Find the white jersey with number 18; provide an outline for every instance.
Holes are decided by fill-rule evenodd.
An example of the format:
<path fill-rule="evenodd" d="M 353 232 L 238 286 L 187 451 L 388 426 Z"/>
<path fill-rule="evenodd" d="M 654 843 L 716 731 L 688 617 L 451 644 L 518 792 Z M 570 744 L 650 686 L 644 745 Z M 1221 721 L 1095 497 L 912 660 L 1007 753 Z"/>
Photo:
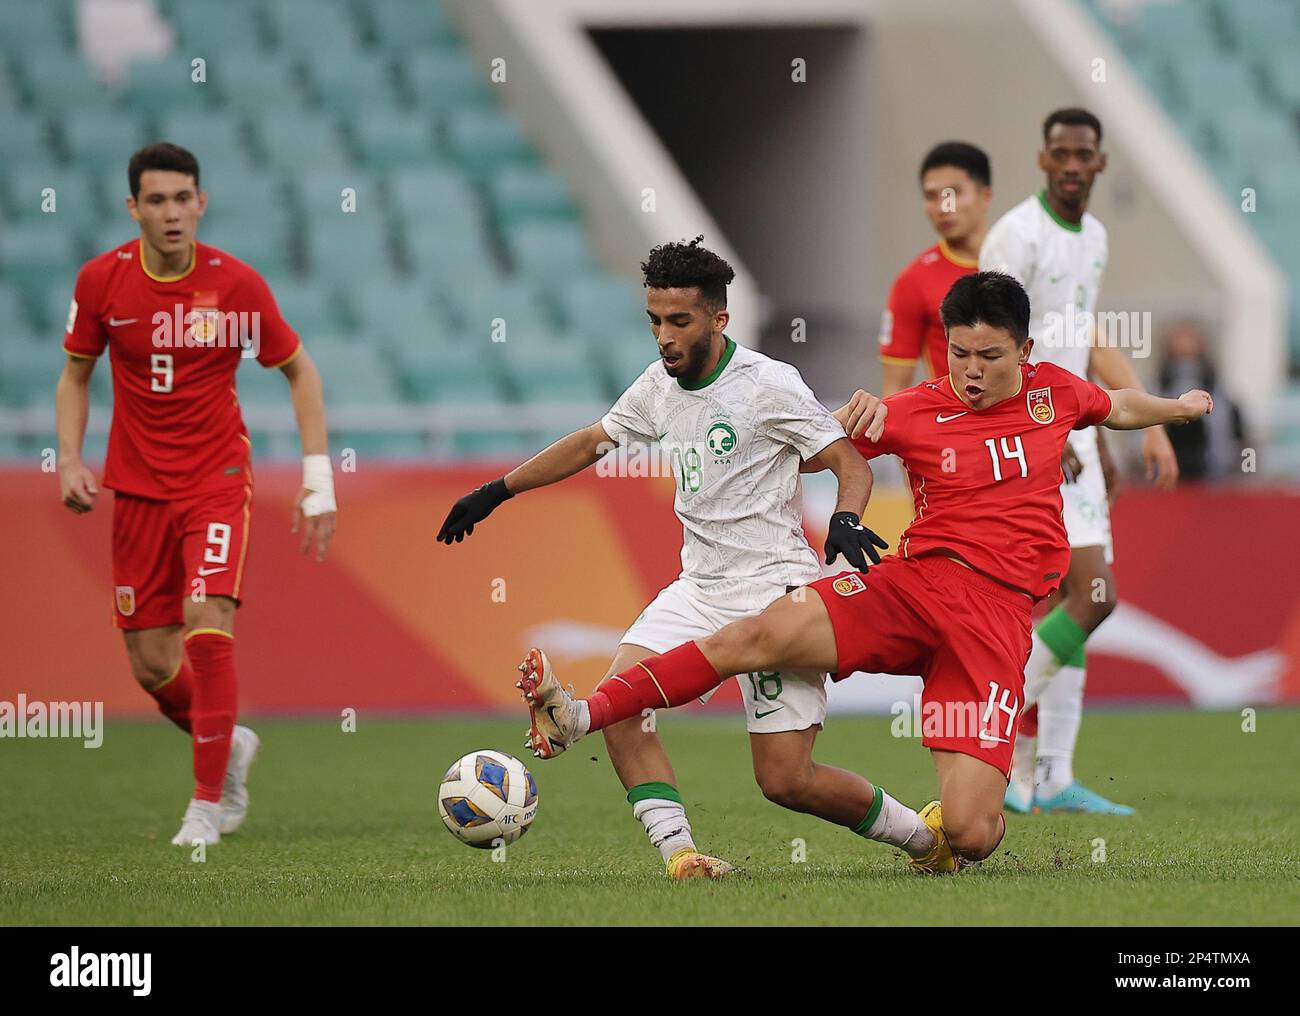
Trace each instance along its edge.
<path fill-rule="evenodd" d="M 799 464 L 845 436 L 843 429 L 807 387 L 796 368 L 727 340 L 717 368 L 708 376 L 688 385 L 668 376 L 661 361 L 653 362 L 619 399 L 600 422 L 613 441 L 659 443 L 671 466 L 676 486 L 675 511 L 684 528 L 681 574 L 708 595 L 738 607 L 752 597 L 756 611 L 773 600 L 773 587 L 799 586 L 821 577 L 817 557 L 803 533 Z"/>

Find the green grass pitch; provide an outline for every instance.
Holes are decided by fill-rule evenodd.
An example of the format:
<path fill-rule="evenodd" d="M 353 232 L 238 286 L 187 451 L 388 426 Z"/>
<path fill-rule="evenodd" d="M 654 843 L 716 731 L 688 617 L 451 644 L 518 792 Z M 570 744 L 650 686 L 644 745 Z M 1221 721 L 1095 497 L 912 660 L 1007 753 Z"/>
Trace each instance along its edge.
<path fill-rule="evenodd" d="M 436 817 L 435 785 L 453 758 L 489 746 L 522 755 L 524 720 L 390 721 L 360 717 L 356 733 L 324 721 L 253 721 L 264 742 L 251 784 L 252 808 L 244 831 L 209 849 L 204 864 L 170 843 L 189 793 L 189 742 L 162 722 L 110 725 L 99 750 L 57 740 L 0 741 L 0 924 L 623 924 L 1295 924 L 1299 910 L 1300 711 L 1264 710 L 1248 734 L 1238 713 L 1095 712 L 1086 717 L 1078 773 L 1098 790 L 1139 808 L 1138 817 L 1010 817 L 1008 835 L 993 858 L 953 879 L 909 876 L 898 852 L 765 802 L 753 782 L 741 718 L 663 717 L 660 723 L 700 845 L 739 863 L 742 872 L 722 883 L 669 883 L 624 799 L 598 736 L 550 762 L 530 761 L 539 783 L 540 809 L 535 825 L 501 863 L 454 840 Z M 931 798 L 936 786 L 928 754 L 917 741 L 891 738 L 888 718 L 832 718 L 817 747 L 819 760 L 858 770 L 916 807 Z M 807 860 L 795 863 L 796 840 L 803 840 Z"/>

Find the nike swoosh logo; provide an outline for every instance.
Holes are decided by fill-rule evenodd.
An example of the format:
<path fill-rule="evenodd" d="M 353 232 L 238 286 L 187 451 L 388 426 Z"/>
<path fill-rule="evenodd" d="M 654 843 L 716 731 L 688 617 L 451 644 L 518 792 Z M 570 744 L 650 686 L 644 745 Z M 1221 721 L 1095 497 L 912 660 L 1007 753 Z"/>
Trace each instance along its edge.
<path fill-rule="evenodd" d="M 783 706 L 779 706 L 773 709 L 761 712 L 756 710 L 755 719 L 761 719 L 785 707 Z"/>
<path fill-rule="evenodd" d="M 948 415 L 940 414 L 936 414 L 936 423 L 944 423 L 960 417 L 966 415 L 966 411 Z"/>
<path fill-rule="evenodd" d="M 228 566 L 224 567 L 207 569 L 202 567 L 197 570 L 197 576 L 204 577 L 226 571 L 228 570 Z"/>
<path fill-rule="evenodd" d="M 989 741 L 997 743 L 1010 743 L 1009 738 L 1003 738 L 985 730 L 981 730 L 978 735 L 979 740 L 984 741 Z"/>
<path fill-rule="evenodd" d="M 114 327 L 136 322 L 139 318 L 119 319 L 110 317 L 108 322 L 109 326 Z"/>
<path fill-rule="evenodd" d="M 226 735 L 221 734 L 204 737 L 205 736 L 196 736 L 195 739 L 196 743 L 209 743 L 220 739 L 226 736 Z"/>

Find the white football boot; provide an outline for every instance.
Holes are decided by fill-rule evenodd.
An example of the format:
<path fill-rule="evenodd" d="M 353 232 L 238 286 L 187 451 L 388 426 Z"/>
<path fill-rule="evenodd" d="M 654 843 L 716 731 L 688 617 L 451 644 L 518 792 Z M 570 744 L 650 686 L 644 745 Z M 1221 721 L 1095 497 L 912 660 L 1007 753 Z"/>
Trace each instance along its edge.
<path fill-rule="evenodd" d="M 249 796 L 246 783 L 249 771 L 260 749 L 260 740 L 254 731 L 244 726 L 236 725 L 233 729 L 231 737 L 231 749 L 220 802 L 221 813 L 218 825 L 222 835 L 235 833 L 242 826 L 248 810 Z"/>
<path fill-rule="evenodd" d="M 220 832 L 218 826 L 220 815 L 220 804 L 192 799 L 187 807 L 180 830 L 171 840 L 172 845 L 188 847 L 195 845 L 196 840 L 208 846 L 220 843 Z"/>
<path fill-rule="evenodd" d="M 579 730 L 581 719 L 579 706 L 570 692 L 561 686 L 545 653 L 535 648 L 530 650 L 518 669 L 523 675 L 516 685 L 522 692 L 530 712 L 531 724 L 526 745 L 537 758 L 548 759 L 562 752 L 584 733 Z"/>

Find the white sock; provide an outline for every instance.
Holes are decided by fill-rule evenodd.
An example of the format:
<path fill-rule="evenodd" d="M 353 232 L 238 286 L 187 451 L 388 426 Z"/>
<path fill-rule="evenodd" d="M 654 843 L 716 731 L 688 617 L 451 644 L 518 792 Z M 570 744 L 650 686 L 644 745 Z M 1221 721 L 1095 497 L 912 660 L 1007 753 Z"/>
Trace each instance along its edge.
<path fill-rule="evenodd" d="M 590 731 L 590 723 L 591 723 L 589 706 L 585 699 L 576 699 L 577 715 L 577 720 L 573 740 L 575 741 L 587 735 Z"/>
<path fill-rule="evenodd" d="M 1009 782 L 1019 791 L 1026 803 L 1032 803 L 1035 786 L 1036 737 L 1018 735 L 1013 752 L 1013 763 Z"/>
<path fill-rule="evenodd" d="M 1023 697 L 1025 709 L 1040 700 L 1043 692 L 1062 665 L 1055 653 L 1040 637 L 1036 629 L 1032 636 L 1032 649 L 1025 668 Z"/>
<path fill-rule="evenodd" d="M 886 843 L 901 848 L 912 857 L 921 857 L 930 852 L 935 846 L 934 834 L 915 811 L 892 798 L 883 788 L 876 786 L 874 791 L 880 798 L 881 806 L 873 823 L 863 831 L 860 826 L 856 831 L 866 838 Z"/>
<path fill-rule="evenodd" d="M 696 849 L 683 803 L 661 799 L 644 799 L 633 804 L 633 816 L 642 823 L 653 846 L 659 849 L 665 862 L 676 852 L 684 848 Z"/>
<path fill-rule="evenodd" d="M 1086 672 L 1084 668 L 1072 666 L 1062 666 L 1039 700 L 1038 713 L 1037 763 L 1035 780 L 1039 798 L 1046 798 L 1058 793 L 1074 782 L 1072 762 L 1081 723 L 1083 699 Z"/>

